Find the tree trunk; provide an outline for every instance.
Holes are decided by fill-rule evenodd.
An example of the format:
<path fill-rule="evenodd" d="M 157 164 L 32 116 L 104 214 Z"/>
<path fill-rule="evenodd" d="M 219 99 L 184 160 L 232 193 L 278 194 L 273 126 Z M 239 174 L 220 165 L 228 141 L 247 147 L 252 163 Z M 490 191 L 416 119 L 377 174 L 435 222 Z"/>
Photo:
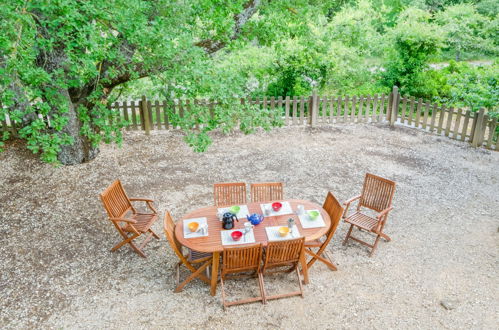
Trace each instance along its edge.
<path fill-rule="evenodd" d="M 61 146 L 61 150 L 58 154 L 58 158 L 61 163 L 65 165 L 71 165 L 78 164 L 92 160 L 99 154 L 99 147 L 93 147 L 88 138 L 80 134 L 81 123 L 78 117 L 74 103 L 71 100 L 68 91 L 66 90 L 61 91 L 68 100 L 69 108 L 66 114 L 68 121 L 67 125 L 62 129 L 62 133 L 65 133 L 72 137 L 74 142 L 70 145 L 65 145 Z"/>

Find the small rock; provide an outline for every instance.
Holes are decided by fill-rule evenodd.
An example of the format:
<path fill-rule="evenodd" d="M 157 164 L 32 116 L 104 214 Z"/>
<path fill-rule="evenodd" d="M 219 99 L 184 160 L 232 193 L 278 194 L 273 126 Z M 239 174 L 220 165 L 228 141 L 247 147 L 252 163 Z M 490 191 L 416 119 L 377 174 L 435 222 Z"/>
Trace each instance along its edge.
<path fill-rule="evenodd" d="M 447 310 L 452 310 L 456 308 L 458 304 L 458 301 L 454 300 L 444 300 L 440 301 L 441 306 L 442 306 Z"/>

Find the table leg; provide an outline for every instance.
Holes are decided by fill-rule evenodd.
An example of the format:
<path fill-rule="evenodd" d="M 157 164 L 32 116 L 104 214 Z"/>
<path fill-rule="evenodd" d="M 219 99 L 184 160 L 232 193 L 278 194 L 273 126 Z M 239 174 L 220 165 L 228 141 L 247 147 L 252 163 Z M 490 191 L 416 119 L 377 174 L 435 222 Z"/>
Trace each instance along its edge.
<path fill-rule="evenodd" d="M 308 270 L 305 254 L 306 253 L 303 253 L 301 258 L 302 274 L 303 272 L 304 281 L 303 279 L 304 284 L 308 284 L 309 283 Z"/>
<path fill-rule="evenodd" d="M 216 295 L 217 284 L 218 280 L 218 269 L 219 265 L 220 253 L 218 252 L 213 252 L 212 265 L 211 285 L 211 295 L 214 296 Z"/>

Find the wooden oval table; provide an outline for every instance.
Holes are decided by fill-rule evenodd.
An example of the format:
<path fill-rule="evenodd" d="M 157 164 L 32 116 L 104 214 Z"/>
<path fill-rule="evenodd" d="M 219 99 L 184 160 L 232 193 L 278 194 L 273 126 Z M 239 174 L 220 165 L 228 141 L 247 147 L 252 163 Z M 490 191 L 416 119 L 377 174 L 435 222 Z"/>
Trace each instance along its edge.
<path fill-rule="evenodd" d="M 213 206 L 198 209 L 185 215 L 175 226 L 175 235 L 177 239 L 183 246 L 200 252 L 213 253 L 211 284 L 211 295 L 215 295 L 217 285 L 220 254 L 223 250 L 224 246 L 221 239 L 222 223 L 217 216 L 218 206 Z M 254 234 L 256 243 L 262 243 L 265 247 L 269 241 L 266 232 L 265 227 L 270 226 L 286 226 L 288 218 L 293 218 L 298 228 L 300 235 L 305 237 L 305 242 L 317 239 L 326 234 L 330 226 L 331 222 L 329 215 L 320 205 L 306 200 L 283 200 L 280 202 L 289 202 L 294 213 L 299 205 L 303 205 L 306 210 L 315 209 L 319 210 L 325 223 L 325 227 L 304 229 L 295 213 L 275 216 L 266 216 L 262 223 L 254 227 Z M 208 226 L 208 236 L 204 237 L 188 238 L 184 238 L 183 227 L 183 219 L 206 217 Z M 254 202 L 246 204 L 250 213 L 262 213 L 261 204 L 267 203 Z M 308 273 L 305 258 L 303 256 L 302 265 L 304 278 L 304 282 L 308 284 Z M 235 223 L 235 229 L 243 229 L 247 218 L 244 218 Z M 225 247 L 243 246 L 245 245 L 225 245 Z"/>

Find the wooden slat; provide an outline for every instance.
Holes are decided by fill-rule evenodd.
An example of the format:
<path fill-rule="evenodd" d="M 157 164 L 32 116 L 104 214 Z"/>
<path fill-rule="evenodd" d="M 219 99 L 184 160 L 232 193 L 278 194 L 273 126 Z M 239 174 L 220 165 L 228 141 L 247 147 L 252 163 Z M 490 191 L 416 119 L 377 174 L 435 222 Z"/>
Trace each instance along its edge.
<path fill-rule="evenodd" d="M 426 130 L 427 124 L 429 113 L 430 104 L 428 103 L 426 103 L 424 112 L 422 128 Z"/>
<path fill-rule="evenodd" d="M 289 125 L 290 124 L 289 120 L 290 104 L 290 97 L 288 96 L 286 96 L 285 101 L 285 125 Z"/>
<path fill-rule="evenodd" d="M 154 102 L 154 106 L 156 118 L 156 129 L 160 130 L 162 128 L 161 117 L 160 108 L 160 104 L 158 100 L 157 100 L 155 101 Z"/>
<path fill-rule="evenodd" d="M 400 120 L 401 124 L 405 124 L 406 113 L 407 107 L 407 98 L 405 95 L 402 99 L 402 110 Z"/>
<path fill-rule="evenodd" d="M 437 127 L 437 134 L 441 134 L 443 128 L 443 124 L 445 115 L 445 110 L 446 110 L 444 106 L 443 105 L 442 110 L 439 114 L 439 119 Z"/>
<path fill-rule="evenodd" d="M 305 98 L 302 96 L 300 100 L 300 117 L 299 124 L 302 125 L 305 123 L 305 114 L 304 110 L 305 104 Z"/>
<path fill-rule="evenodd" d="M 349 96 L 347 96 L 349 95 L 345 96 L 344 101 L 344 105 L 343 122 L 345 123 L 347 122 L 348 114 L 348 110 Z"/>
<path fill-rule="evenodd" d="M 421 98 L 419 98 L 417 104 L 416 114 L 416 118 L 415 127 L 418 128 L 420 127 L 421 112 L 422 104 L 423 102 Z"/>
<path fill-rule="evenodd" d="M 447 138 L 449 135 L 450 129 L 452 121 L 454 109 L 455 108 L 451 107 L 448 112 L 447 120 L 446 124 L 445 135 Z"/>
<path fill-rule="evenodd" d="M 498 120 L 495 118 L 490 119 L 488 125 L 489 129 L 489 133 L 488 138 L 486 142 L 486 147 L 490 149 L 493 145 L 493 140 L 495 133 L 496 127 L 498 123 Z"/>
<path fill-rule="evenodd" d="M 350 122 L 354 123 L 355 122 L 355 118 L 357 105 L 357 96 L 354 96 L 353 99 L 352 103 L 350 116 L 349 118 Z"/>
<path fill-rule="evenodd" d="M 462 113 L 462 108 L 458 109 L 457 117 L 455 122 L 454 127 L 452 134 L 452 138 L 457 140 L 458 138 L 458 134 L 461 121 Z"/>
<path fill-rule="evenodd" d="M 135 112 L 139 109 L 138 102 L 139 101 L 131 101 L 130 105 L 132 120 L 132 125 L 134 130 L 138 130 L 137 112 Z"/>
<path fill-rule="evenodd" d="M 471 118 L 471 112 L 472 111 L 468 110 L 465 112 L 465 116 L 463 126 L 461 132 L 461 136 L 460 140 L 463 141 L 465 141 L 467 136 L 468 127 L 470 118 Z"/>
<path fill-rule="evenodd" d="M 298 122 L 298 103 L 297 96 L 294 96 L 293 99 L 293 123 L 295 126 Z"/>
<path fill-rule="evenodd" d="M 430 126 L 430 132 L 433 132 L 435 127 L 435 123 L 437 114 L 439 112 L 436 104 L 433 104 L 432 106 L 432 110 Z M 440 112 L 444 111 L 441 108 L 440 107 Z"/>
<path fill-rule="evenodd" d="M 359 124 L 362 120 L 363 114 L 364 102 L 365 98 L 364 96 L 360 96 L 359 102 L 359 106 L 357 116 L 357 121 Z"/>
<path fill-rule="evenodd" d="M 330 105 L 329 114 L 329 122 L 332 124 L 334 121 L 334 107 L 335 103 L 337 106 L 337 100 L 339 99 L 331 97 L 331 101 L 329 105 Z"/>
<path fill-rule="evenodd" d="M 123 119 L 127 122 L 129 121 L 128 106 L 126 101 L 124 102 L 122 102 L 122 106 L 121 106 L 123 113 Z M 129 125 L 126 125 L 125 130 L 130 130 L 130 129 Z M 116 103 L 118 103 L 117 101 Z"/>
<path fill-rule="evenodd" d="M 163 100 L 162 103 L 162 108 L 164 119 L 165 125 L 165 129 L 169 129 L 170 128 L 170 124 L 169 119 L 168 108 L 172 105 L 167 100 Z"/>
<path fill-rule="evenodd" d="M 386 100 L 386 96 L 383 92 L 381 95 L 381 102 L 379 114 L 378 120 L 379 122 L 383 122 L 384 121 L 384 117 L 386 112 L 385 109 Z"/>
<path fill-rule="evenodd" d="M 327 119 L 327 110 L 328 100 L 327 96 L 323 96 L 322 107 L 322 123 L 326 123 L 327 122 L 326 117 Z"/>
<path fill-rule="evenodd" d="M 155 126 L 154 123 L 153 116 L 152 105 L 151 101 L 147 101 L 146 106 L 147 104 L 147 108 L 146 108 L 148 112 L 148 118 L 150 125 L 150 129 L 152 130 L 156 129 L 153 127 Z"/>
<path fill-rule="evenodd" d="M 279 118 L 282 118 L 283 103 L 283 99 L 282 96 L 279 96 L 277 102 L 277 106 L 279 110 L 278 112 L 279 116 Z"/>
<path fill-rule="evenodd" d="M 411 102 L 409 108 L 409 117 L 407 119 L 407 125 L 412 126 L 412 122 L 414 115 L 414 102 L 415 104 L 414 96 L 411 96 Z"/>

